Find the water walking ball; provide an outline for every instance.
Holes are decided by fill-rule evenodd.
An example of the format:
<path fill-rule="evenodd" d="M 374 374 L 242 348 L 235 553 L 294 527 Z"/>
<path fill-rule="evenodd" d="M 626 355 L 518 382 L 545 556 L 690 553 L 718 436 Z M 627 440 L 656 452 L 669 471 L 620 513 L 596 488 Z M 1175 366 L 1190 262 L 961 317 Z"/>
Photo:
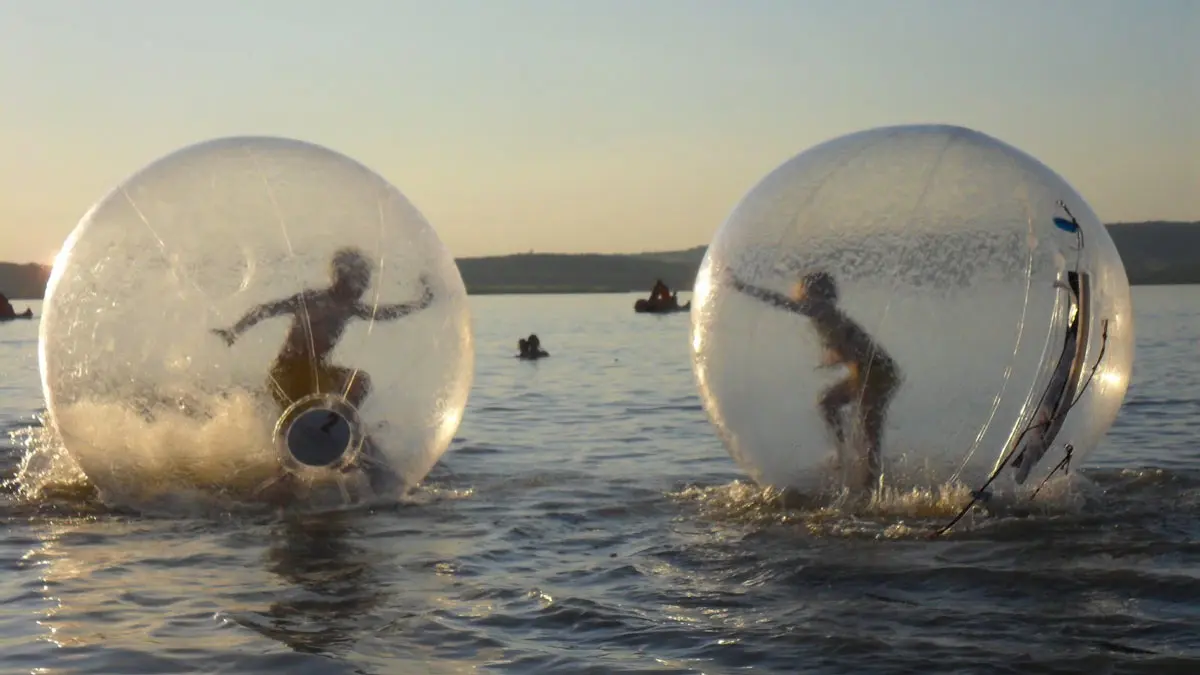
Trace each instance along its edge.
<path fill-rule="evenodd" d="M 114 189 L 84 216 L 58 255 L 48 287 L 38 353 L 50 422 L 73 459 L 102 494 L 115 499 L 144 499 L 188 489 L 251 500 L 280 493 L 353 501 L 403 489 L 421 480 L 446 450 L 460 422 L 472 379 L 474 355 L 465 289 L 454 259 L 416 208 L 383 178 L 343 155 L 308 143 L 278 137 L 224 138 L 187 147 L 154 162 Z"/>
<path fill-rule="evenodd" d="M 761 484 L 800 491 L 907 483 L 931 488 L 954 481 L 974 488 L 995 475 L 995 485 L 1020 490 L 1077 468 L 1110 427 L 1124 398 L 1131 368 L 1134 336 L 1129 284 L 1116 247 L 1094 212 L 1062 178 L 1033 158 L 985 134 L 955 126 L 897 126 L 854 133 L 818 145 L 777 167 L 743 198 L 713 238 L 697 277 L 691 329 L 692 363 L 706 410 L 735 461 Z"/>

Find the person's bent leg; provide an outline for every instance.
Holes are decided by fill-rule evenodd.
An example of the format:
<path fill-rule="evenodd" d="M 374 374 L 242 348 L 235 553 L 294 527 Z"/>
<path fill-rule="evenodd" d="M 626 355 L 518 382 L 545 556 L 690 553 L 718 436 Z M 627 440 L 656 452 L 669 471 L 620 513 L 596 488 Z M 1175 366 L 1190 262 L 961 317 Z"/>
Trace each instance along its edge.
<path fill-rule="evenodd" d="M 338 374 L 337 378 L 338 384 L 337 390 L 355 409 L 360 408 L 371 391 L 372 385 L 369 375 L 364 371 L 356 369 L 338 368 Z"/>
<path fill-rule="evenodd" d="M 848 378 L 826 389 L 820 398 L 819 405 L 822 418 L 827 428 L 833 435 L 838 447 L 839 456 L 843 451 L 846 439 L 845 424 L 840 410 L 852 401 L 857 387 L 854 378 Z"/>
<path fill-rule="evenodd" d="M 272 367 L 268 377 L 268 386 L 273 398 L 282 410 L 286 410 L 292 403 L 316 392 L 312 365 L 306 359 L 277 360 Z"/>
<path fill-rule="evenodd" d="M 378 495 L 386 494 L 392 491 L 397 483 L 395 475 L 390 466 L 380 452 L 375 442 L 369 435 L 363 438 L 360 455 L 354 465 L 345 469 L 360 469 L 366 477 L 373 492 Z M 346 368 L 337 368 L 339 385 L 338 390 L 354 408 L 360 408 L 372 390 L 371 379 L 365 371 Z"/>

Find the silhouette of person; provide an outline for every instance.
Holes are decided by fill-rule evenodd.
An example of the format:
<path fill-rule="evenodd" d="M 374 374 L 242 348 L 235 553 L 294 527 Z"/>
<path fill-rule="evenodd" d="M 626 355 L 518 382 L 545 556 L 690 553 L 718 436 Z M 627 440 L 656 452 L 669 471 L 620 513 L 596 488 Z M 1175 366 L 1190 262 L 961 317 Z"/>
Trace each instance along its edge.
<path fill-rule="evenodd" d="M 396 320 L 429 306 L 434 298 L 427 277 L 420 277 L 423 293 L 419 301 L 400 304 L 369 306 L 360 301 L 370 284 L 370 263 L 359 249 L 346 248 L 335 252 L 331 265 L 331 284 L 328 288 L 305 290 L 282 300 L 262 304 L 252 309 L 230 328 L 213 330 L 231 346 L 239 335 L 263 320 L 280 316 L 292 316 L 291 328 L 270 371 L 270 383 L 273 396 L 283 409 L 307 395 L 318 393 L 340 393 L 357 409 L 371 392 L 370 376 L 361 370 L 333 365 L 328 360 L 351 318 L 384 321 Z"/>
<path fill-rule="evenodd" d="M 749 284 L 730 273 L 731 283 L 736 290 L 768 304 L 809 318 L 819 337 L 824 353 L 821 367 L 847 366 L 848 377 L 826 389 L 818 401 L 823 420 L 834 436 L 841 454 L 847 437 L 847 430 L 842 411 L 859 398 L 857 423 L 865 439 L 866 487 L 877 484 L 881 474 L 882 435 L 887 409 L 901 381 L 900 370 L 889 355 L 867 334 L 865 330 L 838 307 L 838 289 L 834 279 L 828 272 L 818 271 L 804 276 L 795 286 L 791 297 Z"/>
<path fill-rule="evenodd" d="M 540 343 L 540 338 L 535 334 L 531 334 L 527 339 L 528 350 L 531 354 L 539 356 L 544 354 L 544 350 L 541 350 Z"/>
<path fill-rule="evenodd" d="M 523 359 L 535 359 L 549 356 L 549 353 L 541 348 L 539 337 L 535 334 L 531 334 L 526 338 L 519 339 L 519 348 L 520 350 L 519 357 Z"/>
<path fill-rule="evenodd" d="M 433 296 L 427 277 L 421 275 L 422 295 L 418 301 L 399 304 L 371 306 L 362 303 L 361 299 L 370 285 L 370 264 L 362 252 L 352 247 L 335 252 L 331 264 L 331 286 L 323 289 L 308 289 L 281 300 L 265 303 L 252 309 L 230 328 L 212 330 L 231 346 L 244 331 L 266 319 L 281 316 L 291 316 L 291 327 L 269 373 L 269 385 L 273 397 L 282 409 L 311 394 L 332 393 L 342 394 L 352 406 L 359 409 L 371 390 L 371 378 L 363 371 L 331 364 L 328 358 L 352 318 L 385 321 L 397 320 L 432 304 Z M 389 479 L 379 460 L 374 443 L 367 437 L 363 446 L 362 462 L 374 489 L 379 493 L 387 487 Z M 330 426 L 337 420 L 331 413 Z"/>
<path fill-rule="evenodd" d="M 670 296 L 670 291 L 666 284 L 661 279 L 657 279 L 655 284 L 652 290 L 650 299 L 651 303 L 665 303 L 669 302 Z"/>

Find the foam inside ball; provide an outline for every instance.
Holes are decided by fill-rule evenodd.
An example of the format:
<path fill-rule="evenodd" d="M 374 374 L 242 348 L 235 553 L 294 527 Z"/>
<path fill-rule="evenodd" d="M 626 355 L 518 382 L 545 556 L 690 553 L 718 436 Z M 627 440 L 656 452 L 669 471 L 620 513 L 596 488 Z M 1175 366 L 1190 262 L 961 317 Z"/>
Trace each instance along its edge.
<path fill-rule="evenodd" d="M 850 403 L 839 411 L 852 427 L 880 381 L 845 363 L 821 367 L 827 350 L 813 319 L 746 294 L 747 285 L 784 299 L 806 298 L 798 283 L 814 271 L 828 273 L 837 290 L 836 311 L 856 324 L 894 366 L 896 384 L 882 414 L 882 455 L 885 480 L 931 485 L 954 480 L 973 486 L 990 474 L 1035 413 L 1060 356 L 1072 308 L 1071 296 L 1057 282 L 1076 269 L 1089 276 L 1090 294 L 1082 392 L 1030 481 L 1048 472 L 1072 445 L 1070 470 L 1078 467 L 1112 424 L 1125 394 L 1134 351 L 1129 282 L 1116 248 L 1095 213 L 1067 182 L 1034 158 L 986 134 L 955 126 L 897 126 L 863 131 L 818 144 L 773 170 L 741 200 L 713 238 L 696 280 L 691 330 L 691 358 L 705 409 L 736 462 L 762 484 L 808 490 L 848 480 L 846 462 L 833 461 L 839 447 L 818 403 L 835 384 L 857 381 Z M 848 452 L 861 458 L 865 435 L 860 433 Z M 1063 229 L 1070 223 L 1063 206 L 1073 215 L 1079 231 Z"/>
<path fill-rule="evenodd" d="M 332 483 L 341 499 L 373 494 L 356 468 L 380 467 L 399 491 L 420 481 L 447 448 L 460 422 L 473 374 L 473 349 L 466 293 L 454 259 L 419 211 L 382 177 L 346 156 L 314 144 L 283 138 L 245 137 L 213 140 L 184 148 L 147 166 L 111 191 L 83 217 L 58 256 L 48 287 L 40 333 L 40 365 L 50 421 L 72 457 L 101 492 L 112 498 L 140 498 L 187 488 L 251 499 L 286 472 L 289 439 L 308 438 L 289 477 L 309 487 Z M 297 408 L 287 418 L 301 426 L 276 429 L 284 413 L 306 395 L 311 408 L 327 397 L 351 404 L 336 424 L 316 425 Z M 357 464 L 327 471 L 353 438 L 370 445 Z M 317 432 L 333 435 L 319 448 L 311 440 Z"/>

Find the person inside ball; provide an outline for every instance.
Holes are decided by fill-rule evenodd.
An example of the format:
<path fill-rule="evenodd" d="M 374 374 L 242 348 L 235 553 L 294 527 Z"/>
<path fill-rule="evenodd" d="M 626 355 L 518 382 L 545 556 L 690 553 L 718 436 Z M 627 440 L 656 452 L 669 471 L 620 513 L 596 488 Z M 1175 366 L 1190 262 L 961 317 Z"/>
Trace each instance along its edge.
<path fill-rule="evenodd" d="M 858 400 L 857 424 L 865 442 L 864 456 L 866 468 L 865 485 L 869 488 L 877 484 L 881 476 L 882 435 L 887 409 L 901 381 L 901 372 L 890 355 L 838 306 L 838 288 L 834 277 L 826 271 L 815 271 L 805 275 L 796 283 L 790 296 L 749 284 L 730 272 L 728 276 L 732 287 L 745 295 L 808 318 L 818 334 L 824 354 L 821 367 L 844 366 L 848 371 L 847 377 L 826 389 L 819 399 L 819 407 L 824 421 L 836 440 L 841 455 L 848 436 L 843 410 Z"/>
<path fill-rule="evenodd" d="M 335 253 L 331 262 L 331 286 L 321 289 L 307 289 L 286 298 L 254 307 L 230 328 L 212 330 L 230 345 L 245 331 L 265 319 L 282 316 L 291 316 L 291 326 L 282 348 L 269 372 L 270 389 L 276 402 L 284 409 L 296 401 L 314 393 L 340 393 L 354 408 L 360 408 L 371 391 L 371 379 L 365 371 L 333 365 L 328 359 L 351 319 L 386 321 L 399 319 L 429 306 L 434 298 L 427 276 L 421 275 L 422 294 L 418 301 L 391 305 L 368 305 L 361 301 L 371 282 L 371 266 L 365 255 L 356 248 L 344 248 Z"/>

